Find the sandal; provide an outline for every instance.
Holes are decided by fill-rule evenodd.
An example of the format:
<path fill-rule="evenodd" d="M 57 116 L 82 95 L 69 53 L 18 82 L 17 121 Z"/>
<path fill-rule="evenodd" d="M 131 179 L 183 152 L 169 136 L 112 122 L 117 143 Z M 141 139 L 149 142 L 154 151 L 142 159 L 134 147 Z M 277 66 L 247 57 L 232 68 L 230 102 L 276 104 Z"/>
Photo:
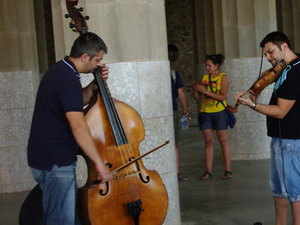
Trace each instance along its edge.
<path fill-rule="evenodd" d="M 187 181 L 189 179 L 188 176 L 185 176 L 179 172 L 177 175 L 179 181 Z"/>
<path fill-rule="evenodd" d="M 232 178 L 232 172 L 230 171 L 225 171 L 223 176 L 222 177 L 223 180 L 230 179 Z"/>
<path fill-rule="evenodd" d="M 203 172 L 205 173 L 199 178 L 202 180 L 210 179 L 212 177 L 212 173 L 211 173 L 207 171 Z"/>

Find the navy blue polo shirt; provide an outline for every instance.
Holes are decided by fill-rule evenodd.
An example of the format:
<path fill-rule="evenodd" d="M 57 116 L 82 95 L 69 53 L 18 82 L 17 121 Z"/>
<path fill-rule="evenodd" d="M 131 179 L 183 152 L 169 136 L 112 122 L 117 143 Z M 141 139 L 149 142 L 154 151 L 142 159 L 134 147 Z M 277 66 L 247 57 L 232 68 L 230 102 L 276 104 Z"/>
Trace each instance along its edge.
<path fill-rule="evenodd" d="M 54 164 L 58 166 L 65 166 L 70 165 L 77 160 L 76 155 L 79 148 L 72 133 L 71 129 L 66 117 L 65 113 L 73 111 L 83 112 L 83 102 L 82 87 L 80 81 L 80 76 L 76 69 L 75 65 L 66 56 L 64 59 L 58 62 L 47 71 L 41 80 L 37 95 L 31 127 L 28 145 L 28 149 L 27 153 L 29 166 L 33 168 L 45 170 L 51 170 Z"/>

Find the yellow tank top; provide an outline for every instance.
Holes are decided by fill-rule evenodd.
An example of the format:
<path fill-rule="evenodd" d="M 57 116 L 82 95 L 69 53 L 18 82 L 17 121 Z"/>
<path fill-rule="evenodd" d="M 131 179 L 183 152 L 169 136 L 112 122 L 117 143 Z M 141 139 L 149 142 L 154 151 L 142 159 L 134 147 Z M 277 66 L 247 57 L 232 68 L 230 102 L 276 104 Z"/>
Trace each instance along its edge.
<path fill-rule="evenodd" d="M 203 94 L 202 104 L 201 102 L 201 107 L 200 111 L 203 112 L 208 113 L 212 113 L 219 112 L 225 109 L 223 105 L 219 101 L 208 97 L 204 95 Z M 209 82 L 209 74 L 205 74 L 202 79 L 202 83 L 206 88 L 208 91 L 213 92 L 219 94 L 221 89 L 221 82 L 223 75 L 226 75 L 224 73 L 220 73 L 219 75 L 213 78 L 211 78 L 212 88 L 214 90 L 211 90 Z M 223 103 L 226 107 L 227 105 L 226 100 L 224 100 Z"/>

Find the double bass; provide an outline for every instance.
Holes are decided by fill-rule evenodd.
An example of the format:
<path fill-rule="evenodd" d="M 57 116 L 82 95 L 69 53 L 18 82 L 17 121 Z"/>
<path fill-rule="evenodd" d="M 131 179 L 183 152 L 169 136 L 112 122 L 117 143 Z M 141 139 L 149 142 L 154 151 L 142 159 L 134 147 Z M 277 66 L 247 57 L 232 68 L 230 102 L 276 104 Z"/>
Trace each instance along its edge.
<path fill-rule="evenodd" d="M 83 225 L 161 225 L 165 218 L 168 206 L 168 198 L 166 189 L 157 171 L 153 170 L 151 171 L 147 170 L 140 159 L 139 148 L 139 143 L 145 138 L 145 132 L 142 120 L 139 114 L 130 106 L 118 100 L 111 97 L 107 85 L 100 75 L 100 67 L 94 71 L 94 75 L 97 82 L 99 91 L 94 99 L 85 110 L 85 117 L 93 138 L 95 142 L 99 153 L 106 166 L 113 172 L 114 178 L 110 181 L 103 184 L 97 182 L 95 169 L 91 160 L 84 155 L 88 170 L 88 176 L 86 184 L 78 190 L 78 209 L 80 218 Z M 85 19 L 81 14 L 82 8 L 78 9 L 75 7 L 78 1 L 66 0 L 68 12 L 66 16 L 71 18 L 70 26 L 73 30 L 82 34 L 88 31 Z"/>

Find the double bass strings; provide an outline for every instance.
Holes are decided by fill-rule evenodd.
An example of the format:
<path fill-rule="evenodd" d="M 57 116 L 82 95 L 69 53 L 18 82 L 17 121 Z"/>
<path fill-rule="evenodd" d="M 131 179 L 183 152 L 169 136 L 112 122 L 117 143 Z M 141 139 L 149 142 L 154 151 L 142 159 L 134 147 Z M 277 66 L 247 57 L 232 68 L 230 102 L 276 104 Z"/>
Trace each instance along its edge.
<path fill-rule="evenodd" d="M 109 119 L 115 140 L 116 144 L 118 147 L 124 165 L 129 162 L 129 161 L 133 156 L 133 152 L 127 138 L 124 130 L 114 103 L 109 91 L 105 82 L 99 74 L 99 70 L 97 68 L 95 71 L 95 75 L 98 82 L 100 91 L 107 111 L 107 115 Z M 141 186 L 140 188 L 141 183 L 137 179 L 137 175 L 132 176 L 132 174 L 137 174 L 130 171 L 129 168 L 126 168 L 126 175 L 128 182 L 128 187 L 130 199 L 131 202 L 137 199 L 141 199 Z M 138 170 L 138 168 L 135 169 Z"/>

